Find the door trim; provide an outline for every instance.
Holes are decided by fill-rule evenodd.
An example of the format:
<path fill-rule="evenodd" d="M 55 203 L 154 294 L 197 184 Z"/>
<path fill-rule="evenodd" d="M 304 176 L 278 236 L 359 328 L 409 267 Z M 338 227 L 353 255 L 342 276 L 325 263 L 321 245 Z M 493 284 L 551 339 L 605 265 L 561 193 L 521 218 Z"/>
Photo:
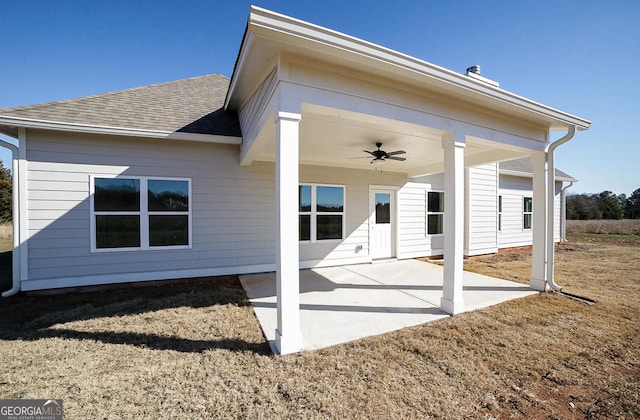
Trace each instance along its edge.
<path fill-rule="evenodd" d="M 396 259 L 398 254 L 398 197 L 397 199 L 399 187 L 397 186 L 383 185 L 369 185 L 369 210 L 368 225 L 369 247 L 369 252 L 372 262 L 380 260 L 391 259 Z M 392 204 L 391 213 L 391 256 L 388 257 L 374 258 L 372 254 L 372 240 L 373 236 L 372 231 L 375 221 L 375 192 L 386 192 L 391 194 L 391 200 Z"/>

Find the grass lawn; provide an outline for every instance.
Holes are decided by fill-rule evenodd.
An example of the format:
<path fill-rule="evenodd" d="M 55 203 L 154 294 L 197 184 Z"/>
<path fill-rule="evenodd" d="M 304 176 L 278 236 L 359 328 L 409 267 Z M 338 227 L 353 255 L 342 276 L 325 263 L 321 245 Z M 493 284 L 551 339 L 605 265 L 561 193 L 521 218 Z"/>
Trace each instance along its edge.
<path fill-rule="evenodd" d="M 0 300 L 0 398 L 63 398 L 66 418 L 225 418 L 240 417 L 263 418 L 497 418 L 520 417 L 549 418 L 640 418 L 640 236 L 619 242 L 607 236 L 570 236 L 570 243 L 560 245 L 557 255 L 557 281 L 568 291 L 598 300 L 592 307 L 548 292 L 424 325 L 321 350 L 286 356 L 271 356 L 253 312 L 235 277 L 228 277 L 215 284 L 206 281 L 176 282 L 159 286 L 51 296 L 21 296 Z M 517 250 L 468 260 L 464 266 L 471 271 L 528 283 L 531 251 Z"/>

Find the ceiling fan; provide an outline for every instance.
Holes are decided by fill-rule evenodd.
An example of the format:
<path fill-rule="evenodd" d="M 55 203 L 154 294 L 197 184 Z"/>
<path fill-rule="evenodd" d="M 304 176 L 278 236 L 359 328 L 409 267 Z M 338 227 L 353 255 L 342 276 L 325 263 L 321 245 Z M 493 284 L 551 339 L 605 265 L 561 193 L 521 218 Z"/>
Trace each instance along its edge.
<path fill-rule="evenodd" d="M 405 161 L 407 158 L 395 156 L 407 153 L 403 150 L 399 150 L 391 152 L 386 152 L 383 150 L 381 150 L 382 142 L 376 142 L 377 150 L 372 151 L 362 150 L 366 153 L 370 154 L 374 158 L 371 162 L 376 168 L 379 166 L 384 164 L 385 160 L 389 159 L 390 160 Z"/>

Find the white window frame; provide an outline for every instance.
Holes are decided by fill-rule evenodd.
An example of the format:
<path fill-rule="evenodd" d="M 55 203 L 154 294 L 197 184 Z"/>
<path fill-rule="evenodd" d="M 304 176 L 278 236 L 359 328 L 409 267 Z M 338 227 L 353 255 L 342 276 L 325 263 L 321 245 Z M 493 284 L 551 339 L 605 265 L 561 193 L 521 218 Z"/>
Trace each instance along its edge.
<path fill-rule="evenodd" d="M 300 240 L 299 242 L 303 244 L 314 243 L 340 243 L 345 239 L 346 227 L 346 214 L 347 210 L 346 205 L 346 189 L 345 185 L 309 183 L 300 183 L 298 187 L 311 186 L 311 211 L 307 212 L 298 211 L 298 216 L 306 215 L 310 215 L 310 240 Z M 342 188 L 343 210 L 342 212 L 317 212 L 317 187 L 331 187 Z M 317 216 L 321 215 L 331 215 L 335 216 L 340 215 L 342 218 L 342 230 L 340 239 L 317 239 Z M 298 207 L 300 204 L 300 197 L 298 200 Z"/>
<path fill-rule="evenodd" d="M 90 175 L 90 219 L 91 253 L 116 252 L 169 250 L 192 249 L 192 182 L 191 178 L 133 176 L 117 175 Z M 139 180 L 140 184 L 140 211 L 96 211 L 94 207 L 95 187 L 95 179 L 130 179 Z M 116 215 L 121 216 L 132 215 L 136 215 L 140 217 L 140 247 L 97 248 L 96 237 L 96 215 Z M 174 212 L 152 211 L 148 211 L 148 180 L 179 181 L 186 181 L 188 184 L 188 212 Z M 154 215 L 188 215 L 188 245 L 154 246 L 149 245 L 149 216 Z"/>
<path fill-rule="evenodd" d="M 429 193 L 443 193 L 443 202 L 444 200 L 444 190 L 426 190 L 425 195 L 425 234 L 427 237 L 431 237 L 440 235 L 444 235 L 444 223 L 445 213 L 444 211 L 440 212 L 429 212 Z M 429 234 L 429 215 L 442 215 L 443 225 L 443 233 Z"/>
<path fill-rule="evenodd" d="M 522 227 L 523 231 L 531 230 L 532 229 L 533 221 L 533 197 L 531 196 L 523 196 L 522 205 Z M 531 211 L 525 211 L 525 203 L 527 199 L 531 199 Z M 526 215 L 530 215 L 530 223 L 529 228 L 525 226 Z"/>

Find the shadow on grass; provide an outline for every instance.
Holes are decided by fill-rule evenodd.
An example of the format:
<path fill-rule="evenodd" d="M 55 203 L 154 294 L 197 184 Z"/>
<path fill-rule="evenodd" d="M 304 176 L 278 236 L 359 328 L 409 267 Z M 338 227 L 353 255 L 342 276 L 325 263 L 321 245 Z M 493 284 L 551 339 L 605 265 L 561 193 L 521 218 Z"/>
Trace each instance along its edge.
<path fill-rule="evenodd" d="M 271 354 L 267 342 L 254 342 L 233 338 L 221 338 L 210 340 L 198 340 L 148 333 L 104 331 L 92 332 L 54 327 L 58 324 L 102 318 L 114 318 L 115 323 L 117 317 L 150 313 L 165 309 L 186 307 L 203 308 L 219 305 L 251 306 L 236 276 L 219 277 L 162 282 L 157 282 L 153 285 L 130 285 L 126 288 L 108 289 L 84 293 L 31 296 L 23 294 L 9 298 L 1 298 L 0 313 L 0 340 L 25 340 L 30 341 L 47 338 L 59 338 L 81 340 L 92 340 L 110 344 L 122 344 L 158 350 L 172 350 L 180 352 L 201 352 L 214 349 L 222 349 L 241 352 L 248 351 L 263 354 Z"/>

